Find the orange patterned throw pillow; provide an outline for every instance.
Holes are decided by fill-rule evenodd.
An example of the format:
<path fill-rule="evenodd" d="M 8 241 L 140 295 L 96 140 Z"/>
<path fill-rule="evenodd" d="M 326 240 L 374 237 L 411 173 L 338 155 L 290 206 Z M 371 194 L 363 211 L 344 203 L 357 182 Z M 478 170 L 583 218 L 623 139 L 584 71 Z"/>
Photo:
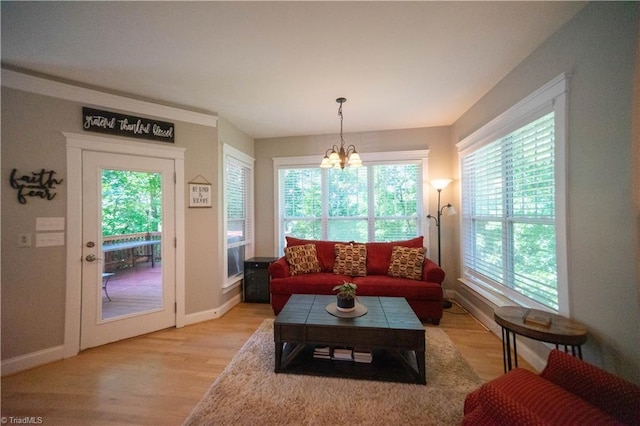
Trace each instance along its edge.
<path fill-rule="evenodd" d="M 303 245 L 295 246 L 284 248 L 286 259 L 290 266 L 290 273 L 292 276 L 297 275 L 321 272 L 320 264 L 317 257 L 317 253 L 315 244 L 307 244 Z"/>
<path fill-rule="evenodd" d="M 422 280 L 422 267 L 426 252 L 425 248 L 412 248 L 397 246 L 393 246 L 391 259 L 388 270 L 388 275 L 394 277 L 406 278 L 416 280 Z"/>
<path fill-rule="evenodd" d="M 366 276 L 366 259 L 367 253 L 365 244 L 343 244 L 337 243 L 335 246 L 335 259 L 333 271 L 335 274 L 339 274 L 353 276 Z"/>

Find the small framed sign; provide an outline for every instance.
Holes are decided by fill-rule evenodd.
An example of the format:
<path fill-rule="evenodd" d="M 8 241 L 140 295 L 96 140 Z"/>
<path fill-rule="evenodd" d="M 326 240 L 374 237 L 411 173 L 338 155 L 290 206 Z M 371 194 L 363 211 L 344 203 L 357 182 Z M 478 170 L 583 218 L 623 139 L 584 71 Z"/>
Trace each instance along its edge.
<path fill-rule="evenodd" d="M 203 183 L 189 182 L 189 208 L 212 208 L 212 185 L 209 183 Z"/>

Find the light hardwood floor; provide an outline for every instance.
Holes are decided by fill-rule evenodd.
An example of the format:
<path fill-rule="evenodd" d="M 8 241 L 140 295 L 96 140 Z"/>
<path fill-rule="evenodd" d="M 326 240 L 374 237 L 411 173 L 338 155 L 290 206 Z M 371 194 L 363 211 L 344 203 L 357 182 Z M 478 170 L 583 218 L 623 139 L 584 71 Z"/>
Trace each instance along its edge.
<path fill-rule="evenodd" d="M 27 415 L 46 425 L 180 425 L 223 369 L 265 318 L 274 318 L 270 305 L 242 303 L 221 318 L 177 329 L 169 329 L 84 351 L 77 356 L 2 378 L 2 415 L 7 424 L 11 424 L 11 418 L 21 420 Z M 452 309 L 446 311 L 439 327 L 445 330 L 465 358 L 485 381 L 503 375 L 502 348 L 500 340 L 455 304 Z"/>

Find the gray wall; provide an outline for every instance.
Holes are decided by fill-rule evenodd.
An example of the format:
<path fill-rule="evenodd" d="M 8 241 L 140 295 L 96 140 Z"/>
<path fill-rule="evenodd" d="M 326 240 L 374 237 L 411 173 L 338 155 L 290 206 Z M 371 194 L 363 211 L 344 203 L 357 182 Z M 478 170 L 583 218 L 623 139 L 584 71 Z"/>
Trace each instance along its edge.
<path fill-rule="evenodd" d="M 35 248 L 18 248 L 18 233 L 35 233 L 36 217 L 65 217 L 67 189 L 65 139 L 62 132 L 82 133 L 81 120 L 81 104 L 2 87 L 2 172 L 2 319 L 2 360 L 64 344 L 65 299 L 66 295 L 66 246 Z M 225 301 L 239 294 L 239 288 L 223 296 L 221 289 L 223 273 L 221 262 L 219 226 L 221 222 L 219 172 L 221 160 L 217 128 L 175 121 L 176 135 L 175 146 L 185 147 L 185 192 L 189 180 L 201 175 L 213 183 L 214 205 L 213 209 L 189 209 L 185 199 L 185 254 L 186 258 L 185 297 L 186 315 L 218 309 Z M 66 179 L 56 190 L 57 194 L 53 201 L 32 198 L 24 205 L 18 203 L 15 190 L 9 185 L 9 173 L 13 167 L 26 174 L 43 168 L 55 170 L 58 178 Z M 253 141 L 228 122 L 221 120 L 225 142 L 252 155 Z"/>
<path fill-rule="evenodd" d="M 585 349 L 585 359 L 636 382 L 640 382 L 640 307 L 638 301 L 638 280 L 637 259 L 634 249 L 634 217 L 639 213 L 633 205 L 631 162 L 632 154 L 632 94 L 638 39 L 638 2 L 618 3 L 599 2 L 590 4 L 488 93 L 453 125 L 454 144 L 562 72 L 571 74 L 569 98 L 568 131 L 568 240 L 570 308 L 572 317 L 586 324 L 591 334 Z"/>
<path fill-rule="evenodd" d="M 2 359 L 64 344 L 66 246 L 37 248 L 33 240 L 31 248 L 18 248 L 18 234 L 31 233 L 34 239 L 36 217 L 66 217 L 66 159 L 65 140 L 62 131 L 81 132 L 81 110 L 75 104 L 3 88 L 1 93 L 2 113 L 1 153 L 2 157 L 2 201 L 1 205 L 2 223 Z M 65 180 L 62 184 L 57 186 L 57 196 L 52 201 L 30 198 L 24 206 L 17 201 L 16 190 L 9 185 L 9 173 L 15 168 L 24 175 L 43 168 L 56 171 L 56 176 Z"/>

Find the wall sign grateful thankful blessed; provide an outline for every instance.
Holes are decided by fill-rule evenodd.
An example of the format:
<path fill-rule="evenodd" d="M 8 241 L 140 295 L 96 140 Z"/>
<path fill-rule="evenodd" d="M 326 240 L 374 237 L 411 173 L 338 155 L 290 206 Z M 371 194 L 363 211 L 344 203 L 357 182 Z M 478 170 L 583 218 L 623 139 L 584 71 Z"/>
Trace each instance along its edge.
<path fill-rule="evenodd" d="M 173 143 L 175 133 L 174 124 L 172 123 L 148 119 L 116 113 L 112 112 L 83 107 L 83 126 L 84 130 L 94 132 L 151 140 L 167 142 Z"/>

